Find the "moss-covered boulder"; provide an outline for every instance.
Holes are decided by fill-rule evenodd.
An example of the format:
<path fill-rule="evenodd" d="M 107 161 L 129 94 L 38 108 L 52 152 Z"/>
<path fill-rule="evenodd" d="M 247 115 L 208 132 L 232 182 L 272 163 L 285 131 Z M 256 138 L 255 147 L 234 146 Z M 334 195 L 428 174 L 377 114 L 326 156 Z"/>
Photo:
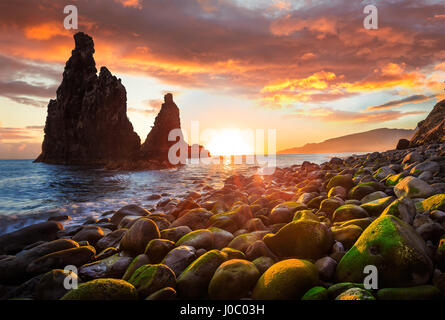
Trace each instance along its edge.
<path fill-rule="evenodd" d="M 160 238 L 160 233 L 158 228 L 154 221 L 150 219 L 146 218 L 139 218 L 130 228 L 125 234 L 122 239 L 120 243 L 120 249 L 131 252 L 136 255 L 144 252 L 149 241 L 153 239 Z"/>
<path fill-rule="evenodd" d="M 351 204 L 347 204 L 337 208 L 334 212 L 333 217 L 333 221 L 336 222 L 341 222 L 350 220 L 357 219 L 365 218 L 369 216 L 366 210 L 362 208 L 359 206 Z"/>
<path fill-rule="evenodd" d="M 378 270 L 379 287 L 391 287 L 420 285 L 426 283 L 429 279 L 432 272 L 432 263 L 426 252 L 424 240 L 419 236 L 411 226 L 397 218 L 391 215 L 381 217 L 375 220 L 362 234 L 355 244 L 343 257 L 337 267 L 336 274 L 337 280 L 341 282 L 362 282 L 365 276 L 363 272 L 365 266 L 370 265 L 376 266 Z"/>
<path fill-rule="evenodd" d="M 384 288 L 377 291 L 377 299 L 380 300 L 428 300 L 441 299 L 442 295 L 441 291 L 437 287 L 430 285 L 424 285 L 422 286 L 418 286 L 406 288 Z"/>
<path fill-rule="evenodd" d="M 380 216 L 386 216 L 391 215 L 397 217 L 407 223 L 412 224 L 416 215 L 416 210 L 415 206 L 413 202 L 410 198 L 406 197 L 402 197 L 402 198 L 395 200 L 384 209 Z"/>
<path fill-rule="evenodd" d="M 297 257 L 303 259 L 317 259 L 325 255 L 330 249 L 334 242 L 333 235 L 329 228 L 325 224 L 310 220 L 298 220 L 290 223 L 281 228 L 276 234 L 268 234 L 264 236 L 263 241 L 276 255 L 283 257 Z"/>
<path fill-rule="evenodd" d="M 187 246 L 191 246 L 198 250 L 199 249 L 211 250 L 213 247 L 214 242 L 213 233 L 210 231 L 206 229 L 201 229 L 193 231 L 190 233 L 185 235 L 179 239 L 176 243 L 177 246 L 185 245 Z"/>
<path fill-rule="evenodd" d="M 341 186 L 347 190 L 351 189 L 354 185 L 353 179 L 352 175 L 348 174 L 344 174 L 346 175 L 337 175 L 331 178 L 328 183 L 325 189 L 329 191 L 332 188 L 337 186 Z"/>
<path fill-rule="evenodd" d="M 394 192 L 398 198 L 402 197 L 417 198 L 427 198 L 434 194 L 434 190 L 429 184 L 422 180 L 418 178 L 412 176 L 408 176 L 401 180 L 394 188 Z"/>
<path fill-rule="evenodd" d="M 407 176 L 407 173 L 401 172 L 403 173 L 392 175 L 386 178 L 385 183 L 388 186 L 392 186 L 392 187 L 396 185 Z"/>
<path fill-rule="evenodd" d="M 235 300 L 248 297 L 249 293 L 252 289 L 260 276 L 259 272 L 255 265 L 250 261 L 238 259 L 234 259 L 225 262 L 218 267 L 211 280 L 208 288 L 208 292 L 211 299 Z"/>
<path fill-rule="evenodd" d="M 368 202 L 365 203 L 359 206 L 362 208 L 371 216 L 379 216 L 395 199 L 395 198 L 391 196 L 387 196 L 389 197 L 382 198 Z"/>
<path fill-rule="evenodd" d="M 198 258 L 184 270 L 177 280 L 177 290 L 179 297 L 187 299 L 198 299 L 206 297 L 209 284 L 216 270 L 221 264 L 227 260 L 227 254 L 224 253 L 218 250 L 211 250 Z"/>
<path fill-rule="evenodd" d="M 301 299 L 302 300 L 328 300 L 328 292 L 326 288 L 320 286 L 316 286 L 308 290 Z"/>
<path fill-rule="evenodd" d="M 417 211 L 422 212 L 428 211 L 430 212 L 436 210 L 445 211 L 445 194 L 437 194 L 435 195 L 430 197 L 416 204 L 416 207 Z"/>
<path fill-rule="evenodd" d="M 296 300 L 301 299 L 306 292 L 317 284 L 319 280 L 318 271 L 315 265 L 309 261 L 297 259 L 287 259 L 279 262 L 270 267 L 259 279 L 253 291 L 252 296 L 253 299 L 266 300 Z"/>
<path fill-rule="evenodd" d="M 287 223 L 291 221 L 293 217 L 295 212 L 306 209 L 306 205 L 298 202 L 284 202 L 274 207 L 271 211 L 269 216 L 272 224 L 279 223 Z"/>
<path fill-rule="evenodd" d="M 175 287 L 176 282 L 176 278 L 174 273 L 168 266 L 161 264 L 155 264 L 153 265 L 144 265 L 138 268 L 133 274 L 128 281 L 131 284 L 135 287 L 137 291 L 140 298 L 145 298 L 151 294 L 163 288 L 168 287 Z"/>
<path fill-rule="evenodd" d="M 65 294 L 60 300 L 136 300 L 138 297 L 135 287 L 131 284 L 123 280 L 117 279 L 98 279 L 87 282 L 79 285 L 77 289 L 74 289 Z"/>
<path fill-rule="evenodd" d="M 334 299 L 337 300 L 376 300 L 374 296 L 367 290 L 360 288 L 350 288 L 339 295 Z"/>

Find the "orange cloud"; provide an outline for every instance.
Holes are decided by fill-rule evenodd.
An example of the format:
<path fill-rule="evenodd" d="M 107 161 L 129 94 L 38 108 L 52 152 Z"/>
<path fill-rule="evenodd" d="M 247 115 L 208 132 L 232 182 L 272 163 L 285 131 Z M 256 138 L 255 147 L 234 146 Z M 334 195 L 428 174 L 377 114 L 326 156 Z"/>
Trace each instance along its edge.
<path fill-rule="evenodd" d="M 56 36 L 66 36 L 70 38 L 71 34 L 68 30 L 64 29 L 62 23 L 51 22 L 33 26 L 29 26 L 25 27 L 24 32 L 26 38 L 36 40 L 47 40 L 52 38 Z"/>
<path fill-rule="evenodd" d="M 142 2 L 141 4 L 140 0 L 114 0 L 121 4 L 125 7 L 130 7 L 138 9 L 142 9 Z"/>

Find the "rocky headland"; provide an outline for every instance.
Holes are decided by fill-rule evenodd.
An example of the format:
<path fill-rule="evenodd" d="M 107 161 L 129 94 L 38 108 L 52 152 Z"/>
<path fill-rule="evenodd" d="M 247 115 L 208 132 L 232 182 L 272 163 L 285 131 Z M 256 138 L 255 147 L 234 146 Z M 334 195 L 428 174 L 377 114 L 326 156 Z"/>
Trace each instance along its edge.
<path fill-rule="evenodd" d="M 152 128 L 145 141 L 141 146 L 141 139 L 134 131 L 131 123 L 127 116 L 127 101 L 126 90 L 121 81 L 111 74 L 107 67 L 102 67 L 98 75 L 93 55 L 95 51 L 93 39 L 87 34 L 80 32 L 74 35 L 75 47 L 70 58 L 66 63 L 62 81 L 57 91 L 57 98 L 49 102 L 46 122 L 44 130 L 45 134 L 41 153 L 35 161 L 52 164 L 75 165 L 100 165 L 112 169 L 134 170 L 143 169 L 161 169 L 175 166 L 168 161 L 168 151 L 171 145 L 178 141 L 168 141 L 169 132 L 175 129 L 181 130 L 179 109 L 173 101 L 173 95 L 169 93 L 165 95 L 163 104 Z M 183 139 L 181 134 L 180 139 L 189 152 L 191 148 Z"/>

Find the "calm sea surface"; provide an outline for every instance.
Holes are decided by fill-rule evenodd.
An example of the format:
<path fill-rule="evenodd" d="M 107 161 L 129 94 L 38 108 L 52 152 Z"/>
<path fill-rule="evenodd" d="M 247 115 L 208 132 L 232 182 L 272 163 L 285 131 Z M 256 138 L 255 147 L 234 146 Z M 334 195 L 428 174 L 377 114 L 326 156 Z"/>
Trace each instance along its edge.
<path fill-rule="evenodd" d="M 154 201 L 146 200 L 150 194 L 163 194 L 167 197 L 180 197 L 193 190 L 200 191 L 196 182 L 202 182 L 216 188 L 221 187 L 226 178 L 234 173 L 252 174 L 258 172 L 258 166 L 244 164 L 240 165 L 232 165 L 228 162 L 224 164 L 189 164 L 178 169 L 130 172 L 110 171 L 102 169 L 71 166 L 58 166 L 39 163 L 34 163 L 30 160 L 0 160 L 0 235 L 34 223 L 44 221 L 50 216 L 61 214 L 68 214 L 73 218 L 68 224 L 78 223 L 88 216 L 98 216 L 105 211 L 118 209 L 127 204 L 139 204 L 149 209 L 155 205 L 158 200 Z M 346 157 L 352 153 L 335 154 L 278 155 L 276 161 L 277 167 L 285 167 L 301 163 L 306 160 L 319 164 L 329 160 L 332 156 Z"/>

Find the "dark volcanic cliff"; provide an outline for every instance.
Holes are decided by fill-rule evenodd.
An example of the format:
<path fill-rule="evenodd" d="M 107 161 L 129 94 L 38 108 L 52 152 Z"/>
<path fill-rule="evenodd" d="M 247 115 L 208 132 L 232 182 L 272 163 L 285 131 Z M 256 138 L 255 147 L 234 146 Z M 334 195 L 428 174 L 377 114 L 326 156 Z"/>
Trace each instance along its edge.
<path fill-rule="evenodd" d="M 42 147 L 42 152 L 36 161 L 57 164 L 103 164 L 113 161 L 118 161 L 130 159 L 136 156 L 140 147 L 140 140 L 127 116 L 126 91 L 120 80 L 111 74 L 107 68 L 102 67 L 98 77 L 93 54 L 95 53 L 93 39 L 84 33 L 80 32 L 74 35 L 75 45 L 72 55 L 66 63 L 62 82 L 57 91 L 57 99 L 49 101 L 46 123 L 44 131 L 45 135 Z"/>
<path fill-rule="evenodd" d="M 445 140 L 445 100 L 438 102 L 425 120 L 419 122 L 416 133 L 411 140 L 410 143 L 411 146 L 416 146 L 425 144 L 436 143 L 443 143 Z"/>

